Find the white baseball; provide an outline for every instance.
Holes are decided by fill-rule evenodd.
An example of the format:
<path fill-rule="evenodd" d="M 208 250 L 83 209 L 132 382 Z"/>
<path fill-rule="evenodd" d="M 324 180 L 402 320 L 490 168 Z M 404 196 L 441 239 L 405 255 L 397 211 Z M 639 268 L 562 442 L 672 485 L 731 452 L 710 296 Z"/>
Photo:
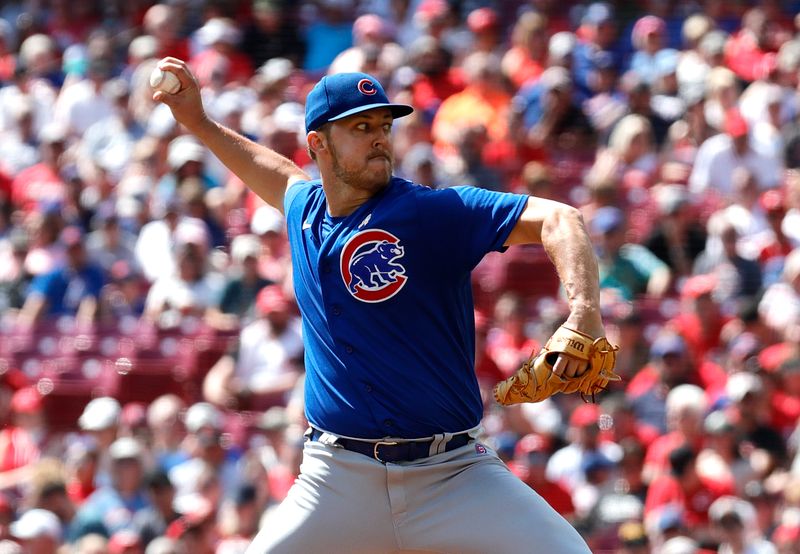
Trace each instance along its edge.
<path fill-rule="evenodd" d="M 151 72 L 149 81 L 150 85 L 153 89 L 165 92 L 169 94 L 175 94 L 181 90 L 181 84 L 177 76 L 173 73 L 169 71 L 165 71 L 157 67 Z"/>

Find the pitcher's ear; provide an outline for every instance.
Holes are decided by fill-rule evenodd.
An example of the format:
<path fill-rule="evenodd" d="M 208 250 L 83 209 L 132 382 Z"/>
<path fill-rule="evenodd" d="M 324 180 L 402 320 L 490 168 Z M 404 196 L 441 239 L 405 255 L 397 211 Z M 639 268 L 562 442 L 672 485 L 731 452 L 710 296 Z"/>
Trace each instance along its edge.
<path fill-rule="evenodd" d="M 307 143 L 310 150 L 316 154 L 326 149 L 327 147 L 326 137 L 321 133 L 317 131 L 311 131 L 307 136 Z"/>

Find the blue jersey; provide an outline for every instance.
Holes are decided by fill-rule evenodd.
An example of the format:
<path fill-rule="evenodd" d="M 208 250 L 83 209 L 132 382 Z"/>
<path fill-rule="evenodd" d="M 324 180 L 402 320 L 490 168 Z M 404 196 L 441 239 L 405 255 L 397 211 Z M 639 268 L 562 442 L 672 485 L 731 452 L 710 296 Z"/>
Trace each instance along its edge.
<path fill-rule="evenodd" d="M 330 218 L 320 181 L 301 182 L 289 188 L 284 200 L 296 295 L 303 318 L 306 372 L 306 416 L 311 424 L 336 434 L 362 438 L 400 437 L 415 438 L 476 427 L 482 416 L 482 405 L 474 369 L 474 322 L 470 272 L 488 251 L 501 250 L 527 203 L 528 196 L 498 193 L 468 186 L 435 190 L 394 177 L 389 186 L 346 217 Z"/>

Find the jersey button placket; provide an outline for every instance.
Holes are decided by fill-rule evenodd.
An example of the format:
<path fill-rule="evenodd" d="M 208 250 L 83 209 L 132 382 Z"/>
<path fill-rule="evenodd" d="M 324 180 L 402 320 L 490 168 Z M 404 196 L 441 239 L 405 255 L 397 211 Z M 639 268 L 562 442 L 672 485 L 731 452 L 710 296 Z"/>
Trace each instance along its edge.
<path fill-rule="evenodd" d="M 342 312 L 341 307 L 338 305 L 333 305 L 331 309 L 332 314 L 335 316 L 340 316 Z"/>
<path fill-rule="evenodd" d="M 354 348 L 350 345 L 349 344 L 345 345 L 345 350 L 348 354 L 352 354 L 354 352 Z"/>

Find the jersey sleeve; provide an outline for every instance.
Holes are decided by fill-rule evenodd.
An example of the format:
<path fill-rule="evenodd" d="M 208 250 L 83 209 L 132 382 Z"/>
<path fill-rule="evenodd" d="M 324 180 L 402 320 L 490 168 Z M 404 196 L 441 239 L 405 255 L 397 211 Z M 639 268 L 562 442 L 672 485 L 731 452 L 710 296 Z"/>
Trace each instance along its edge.
<path fill-rule="evenodd" d="M 504 251 L 504 244 L 527 205 L 528 196 L 516 194 L 497 192 L 470 186 L 459 186 L 430 192 L 420 206 L 420 214 L 424 223 L 429 229 L 430 235 L 437 248 L 446 249 L 442 253 L 451 263 L 455 263 L 458 268 L 470 270 L 490 251 Z"/>
<path fill-rule="evenodd" d="M 308 193 L 308 190 L 313 186 L 313 182 L 309 181 L 297 181 L 289 186 L 286 191 L 284 197 L 284 213 L 287 219 L 292 206 L 297 197 Z"/>

